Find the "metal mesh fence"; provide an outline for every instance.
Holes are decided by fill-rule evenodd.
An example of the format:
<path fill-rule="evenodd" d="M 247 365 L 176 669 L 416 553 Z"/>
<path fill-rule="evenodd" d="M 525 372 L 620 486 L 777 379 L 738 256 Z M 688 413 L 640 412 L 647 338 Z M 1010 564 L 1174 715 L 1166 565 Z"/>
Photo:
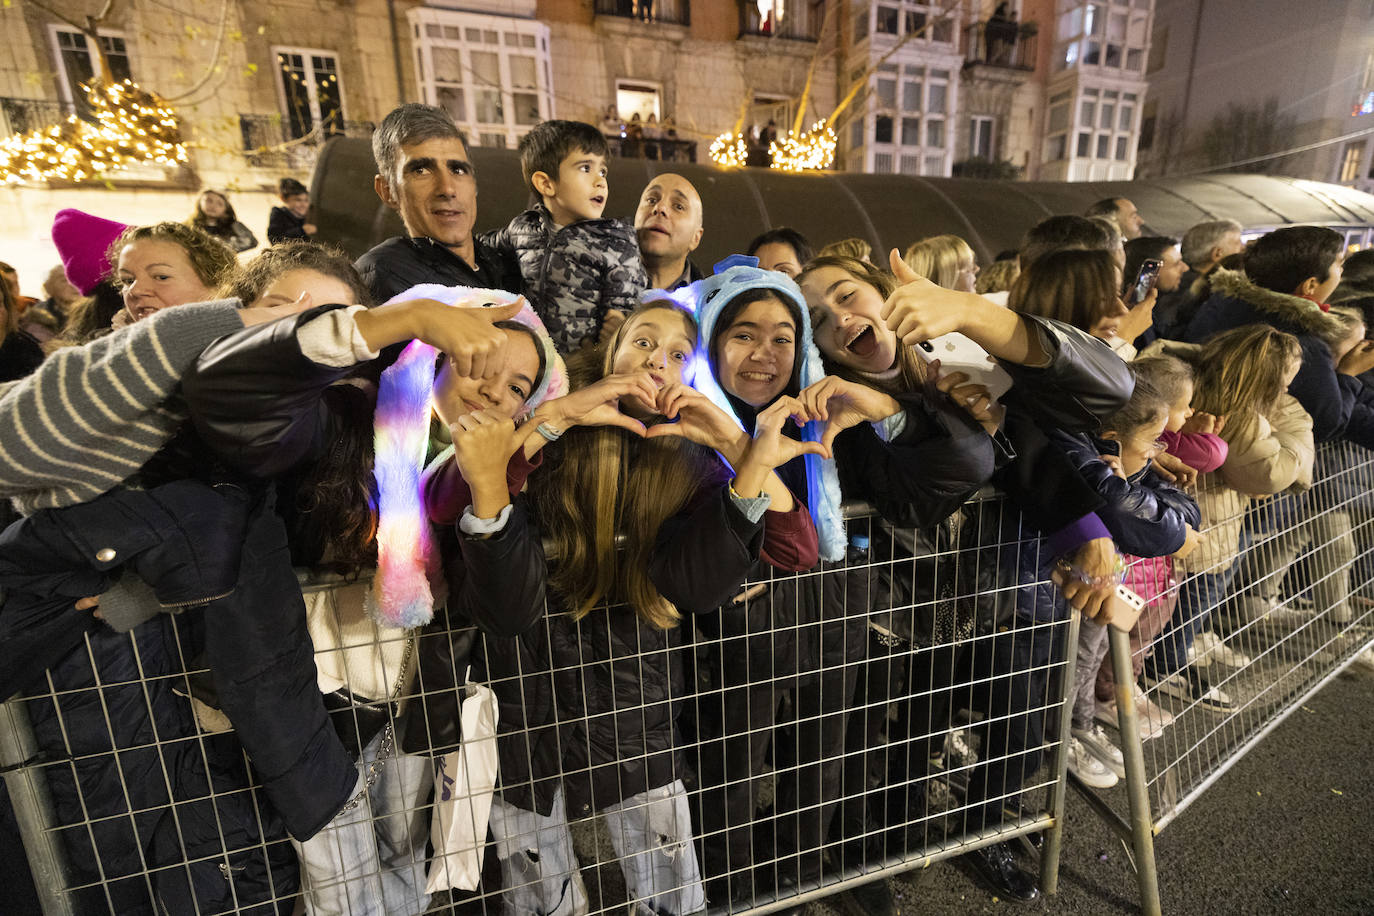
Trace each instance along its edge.
<path fill-rule="evenodd" d="M 1104 660 L 1096 679 L 1097 719 L 1107 727 L 1107 738 L 1126 751 L 1124 786 L 1115 790 L 1089 790 L 1074 782 L 1125 838 L 1133 834 L 1147 912 L 1159 912 L 1148 838 L 1163 829 L 1259 740 L 1374 641 L 1374 453 L 1346 442 L 1318 446 L 1311 489 L 1264 498 L 1248 497 L 1226 487 L 1218 475 L 1203 475 L 1198 498 L 1203 513 L 1202 544 L 1187 561 L 1175 564 L 1124 650 Z M 1134 715 L 1135 737 L 1119 707 L 1126 700 Z M 1133 766 L 1131 743 L 1140 748 L 1139 766 Z"/>
<path fill-rule="evenodd" d="M 436 858 L 433 829 L 437 757 L 449 750 L 424 709 L 453 690 L 416 674 L 421 650 L 413 633 L 377 630 L 362 611 L 364 584 L 302 576 L 319 679 L 341 737 L 361 752 L 356 800 L 305 844 L 289 837 L 216 700 L 203 655 L 205 609 L 155 618 L 128 635 L 98 629 L 34 689 L 4 705 L 0 736 L 6 780 L 46 912 L 290 913 L 304 901 L 310 913 L 496 912 L 533 906 L 543 912 L 768 912 L 1002 840 L 1047 830 L 1041 882 L 1052 890 L 1057 860 L 1078 626 L 1043 580 L 1042 544 L 1001 497 L 986 494 L 933 530 L 896 529 L 859 511 L 851 512 L 848 559 L 803 573 L 761 572 L 722 609 L 689 617 L 671 632 L 603 626 L 619 609 L 598 609 L 580 621 L 549 613 L 518 640 L 499 640 L 438 622 L 424 633 L 473 659 L 474 680 L 495 693 L 502 767 L 474 890 L 426 889 L 454 860 Z M 1312 491 L 1255 503 L 1223 518 L 1252 541 L 1232 559 L 1175 571 L 1179 595 L 1234 567 L 1238 584 L 1204 596 L 1164 626 L 1208 623 L 1219 641 L 1193 638 L 1194 658 L 1233 707 L 1226 712 L 1167 693 L 1168 678 L 1140 648 L 1149 699 L 1173 721 L 1141 715 L 1153 731 L 1141 747 L 1154 824 L 1161 827 L 1278 719 L 1371 641 L 1373 460 L 1358 448 L 1327 447 Z M 1104 808 L 1125 810 L 1123 795 L 1103 792 Z"/>

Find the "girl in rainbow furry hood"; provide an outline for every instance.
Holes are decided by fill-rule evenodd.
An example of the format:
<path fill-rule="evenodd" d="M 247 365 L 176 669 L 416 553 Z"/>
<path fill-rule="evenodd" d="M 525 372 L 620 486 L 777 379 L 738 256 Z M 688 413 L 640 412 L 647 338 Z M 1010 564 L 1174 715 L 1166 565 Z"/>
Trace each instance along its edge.
<path fill-rule="evenodd" d="M 515 424 L 537 406 L 566 391 L 566 373 L 542 325 L 528 306 L 505 293 L 432 286 L 415 288 L 378 309 L 333 305 L 311 309 L 296 319 L 224 338 L 204 353 L 185 390 L 205 440 L 243 469 L 281 481 L 283 510 L 295 532 L 295 563 L 354 571 L 377 562 L 373 586 L 334 589 L 313 601 L 308 619 L 322 692 L 344 701 L 334 724 L 360 758 L 355 798 L 318 834 L 298 846 L 309 914 L 411 914 L 425 911 L 435 876 L 426 884 L 424 857 L 429 818 L 424 802 L 432 784 L 429 764 L 418 754 L 447 750 L 429 731 L 436 720 L 460 702 L 461 675 L 444 651 L 450 636 L 444 621 L 430 622 L 447 589 L 447 614 L 503 636 L 529 625 L 543 610 L 542 580 L 525 582 L 523 559 L 542 555 L 537 538 L 510 504 L 533 463 L 522 447 L 531 429 Z M 459 574 L 442 583 L 439 556 L 423 511 L 421 470 L 429 438 L 432 409 L 452 430 L 453 446 L 437 465 L 459 471 L 441 487 L 453 499 L 461 482 L 466 500 L 456 546 Z M 409 711 L 417 670 L 423 690 L 423 720 Z M 374 387 L 382 350 L 405 346 Z M 506 583 L 506 591 L 492 590 L 486 575 Z"/>

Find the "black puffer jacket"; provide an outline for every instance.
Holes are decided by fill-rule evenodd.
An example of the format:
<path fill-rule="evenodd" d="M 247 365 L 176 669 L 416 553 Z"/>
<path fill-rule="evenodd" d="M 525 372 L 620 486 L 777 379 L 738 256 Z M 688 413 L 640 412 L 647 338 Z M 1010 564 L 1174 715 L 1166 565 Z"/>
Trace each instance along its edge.
<path fill-rule="evenodd" d="M 51 678 L 57 693 L 26 701 L 37 745 L 49 765 L 43 766 L 69 868 L 71 886 L 93 885 L 72 895 L 79 912 L 113 912 L 121 914 L 221 913 L 238 908 L 255 916 L 289 912 L 299 883 L 296 857 L 282 825 L 269 807 L 254 803 L 240 745 L 233 735 L 202 735 L 188 701 L 177 693 L 186 669 L 183 658 L 197 655 L 205 644 L 204 609 L 194 609 L 179 616 L 158 615 L 124 635 L 103 626 L 89 635 L 89 653 L 84 645 L 52 667 Z M 119 747 L 117 766 L 109 753 Z"/>
<path fill-rule="evenodd" d="M 587 341 L 595 343 L 607 309 L 617 309 L 627 313 L 639 304 L 639 294 L 649 286 L 633 227 L 615 218 L 582 220 L 560 229 L 555 225 L 549 211 L 541 205 L 517 215 L 505 229 L 483 236 L 482 241 L 506 257 L 516 257 L 523 278 L 525 295 L 547 327 L 560 352 L 571 352 Z"/>
<path fill-rule="evenodd" d="M 595 610 L 578 622 L 551 607 L 547 627 L 563 753 L 561 763 L 569 817 L 583 816 L 690 775 L 676 725 L 686 691 L 683 652 L 686 622 L 666 631 L 643 624 L 630 606 L 618 605 Z M 761 552 L 765 521 L 752 522 L 735 506 L 724 483 L 703 488 L 689 506 L 661 527 L 648 572 L 655 587 L 685 615 L 707 612 L 727 602 L 737 591 Z"/>
<path fill-rule="evenodd" d="M 417 285 L 426 283 L 520 292 L 522 287 L 519 266 L 512 253 L 497 251 L 487 246 L 479 239 L 474 239 L 474 265 L 470 265 L 444 245 L 427 237 L 412 238 L 393 237 L 368 250 L 354 263 L 378 305 Z"/>

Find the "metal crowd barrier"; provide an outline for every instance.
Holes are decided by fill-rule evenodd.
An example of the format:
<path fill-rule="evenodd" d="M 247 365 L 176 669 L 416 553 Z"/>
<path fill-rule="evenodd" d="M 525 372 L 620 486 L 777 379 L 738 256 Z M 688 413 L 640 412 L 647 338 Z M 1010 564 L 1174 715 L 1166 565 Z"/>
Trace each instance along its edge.
<path fill-rule="evenodd" d="M 1042 835 L 1040 885 L 1054 893 L 1061 847 L 1069 723 L 1066 701 L 1074 675 L 1077 616 L 1038 625 L 1017 616 L 1018 570 L 1037 560 L 1038 540 L 1022 532 L 1017 514 L 997 495 L 982 495 L 930 533 L 896 529 L 861 511 L 849 513 L 852 548 L 847 561 L 746 585 L 727 609 L 684 619 L 672 663 L 682 666 L 684 693 L 663 699 L 675 709 L 689 824 L 653 822 L 641 846 L 626 845 L 625 826 L 635 811 L 568 811 L 574 856 L 589 912 L 650 909 L 625 878 L 695 855 L 710 910 L 763 914 L 823 897 L 998 842 Z M 5 704 L 0 720 L 0 760 L 45 913 L 291 913 L 303 889 L 297 856 L 226 721 L 197 699 L 200 675 L 198 610 L 156 619 L 129 636 L 98 631 L 38 689 Z M 1238 706 L 1225 716 L 1150 696 L 1174 708 L 1176 719 L 1151 741 L 1125 741 L 1129 792 L 1090 794 L 1134 843 L 1148 910 L 1154 885 L 1150 839 L 1254 743 L 1370 642 L 1371 609 L 1362 603 L 1341 623 L 1327 607 L 1299 625 L 1278 627 L 1271 618 L 1228 615 L 1228 644 L 1253 660 L 1219 680 Z M 1274 557 L 1285 538 L 1299 537 L 1301 564 L 1287 578 L 1279 608 L 1338 579 L 1322 567 L 1321 553 L 1348 535 L 1358 547 L 1351 569 L 1369 566 L 1374 466 L 1368 452 L 1328 447 L 1321 452 L 1336 476 L 1306 494 L 1296 526 L 1256 506 L 1245 519 L 1258 540 L 1247 556 Z M 502 860 L 533 851 L 488 841 L 479 889 L 441 892 L 429 899 L 427 912 L 496 913 L 502 906 Z M 360 583 L 301 573 L 302 590 L 347 633 L 357 620 Z M 423 764 L 423 785 L 400 807 L 419 868 L 430 866 L 431 771 Z M 1119 684 L 1134 684 L 1124 633 L 1111 644 Z M 394 839 L 398 820 L 363 807 L 358 821 Z M 377 641 L 352 648 L 394 660 L 399 637 Z M 1251 591 L 1286 577 L 1257 563 Z M 384 869 L 373 858 L 348 879 L 363 884 Z M 1134 704 L 1120 703 L 1124 733 L 1135 734 Z M 813 614 L 804 599 L 817 591 L 829 599 Z M 319 654 L 320 671 L 351 670 Z M 1374 586 L 1362 572 L 1346 594 Z M 1026 764 L 1025 781 L 997 774 Z M 416 698 L 413 678 L 401 695 Z"/>
<path fill-rule="evenodd" d="M 1204 558 L 1190 576 L 1180 576 L 1170 599 L 1181 601 L 1173 621 L 1205 634 L 1186 659 L 1223 696 L 1187 695 L 1177 685 L 1149 680 L 1149 668 L 1161 651 L 1134 650 L 1126 633 L 1108 631 L 1119 722 L 1113 737 L 1121 740 L 1126 776 L 1119 789 L 1095 790 L 1069 779 L 1132 851 L 1143 911 L 1149 916 L 1162 911 L 1154 860 L 1153 839 L 1286 718 L 1374 643 L 1374 452 L 1344 442 L 1319 445 L 1311 490 L 1254 500 L 1212 520 L 1215 526 L 1243 537 L 1233 563 L 1226 554 Z M 1130 688 L 1136 683 L 1132 665 L 1146 663 L 1145 704 Z"/>

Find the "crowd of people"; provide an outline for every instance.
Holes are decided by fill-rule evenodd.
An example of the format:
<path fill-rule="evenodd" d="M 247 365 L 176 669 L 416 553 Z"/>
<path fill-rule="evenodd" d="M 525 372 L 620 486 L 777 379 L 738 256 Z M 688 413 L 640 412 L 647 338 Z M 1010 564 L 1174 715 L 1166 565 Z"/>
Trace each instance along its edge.
<path fill-rule="evenodd" d="M 661 122 L 655 112 L 643 117 L 638 111 L 631 113 L 628 119 L 622 118 L 615 105 L 608 105 L 603 115 L 601 129 L 610 150 L 619 157 L 671 161 L 695 161 L 695 143 L 681 141 L 674 118 L 666 115 Z"/>
<path fill-rule="evenodd" d="M 675 916 L 713 907 L 745 909 L 926 846 L 935 777 L 961 767 L 958 832 L 977 834 L 1021 818 L 1020 791 L 1044 765 L 1053 671 L 1075 652 L 1068 765 L 1088 785 L 1108 787 L 1124 774 L 1105 636 L 1123 580 L 1146 604 L 1132 631 L 1143 739 L 1159 735 L 1170 718 L 1142 689 L 1224 712 L 1232 700 L 1206 677 L 1207 663 L 1244 664 L 1227 633 L 1271 608 L 1285 575 L 1248 545 L 1262 536 L 1314 550 L 1316 608 L 1346 622 L 1374 603 L 1371 532 L 1334 512 L 1308 525 L 1308 502 L 1342 470 L 1316 460 L 1318 442 L 1374 447 L 1374 260 L 1322 226 L 1276 229 L 1242 246 L 1240 225 L 1211 220 L 1176 239 L 1142 235 L 1144 218 L 1123 198 L 1028 227 L 1020 247 L 981 269 L 964 239 L 938 235 L 879 259 L 861 238 L 814 246 L 795 229 L 773 228 L 707 274 L 691 258 L 703 238 L 702 200 L 687 178 L 667 172 L 649 180 L 631 222 L 606 217 L 608 141 L 596 125 L 544 121 L 520 142 L 522 173 L 536 203 L 495 233 L 475 234 L 477 180 L 462 135 L 442 109 L 407 103 L 389 114 L 373 136 L 377 192 L 406 228 L 355 260 L 314 241 L 302 185 L 284 182 L 267 249 L 240 265 L 233 207 L 207 190 L 192 221 L 133 227 L 68 209 L 53 222 L 64 271 L 48 278 L 43 341 L 22 329 L 17 290 L 2 285 L 0 490 L 18 513 L 0 536 L 0 684 L 27 703 L 39 749 L 76 766 L 48 771 L 71 863 L 99 905 L 142 913 L 151 887 L 165 912 L 290 911 L 299 893 L 308 914 L 425 912 L 434 759 L 460 747 L 468 685 L 487 684 L 496 696 L 499 776 L 490 811 L 491 858 L 480 891 L 505 912 L 577 915 L 590 907 L 569 823 L 603 817 L 636 911 Z M 964 855 L 969 868 L 1000 898 L 1035 899 L 1037 878 L 1003 841 Z M 881 880 L 839 896 L 847 910 L 882 916 L 897 908 Z M 293 567 L 342 573 L 341 587 L 303 597 Z M 872 506 L 872 524 L 844 520 L 844 500 Z M 991 482 L 1017 511 L 970 498 Z M 1077 646 L 1066 644 L 1071 613 L 1082 614 Z"/>

